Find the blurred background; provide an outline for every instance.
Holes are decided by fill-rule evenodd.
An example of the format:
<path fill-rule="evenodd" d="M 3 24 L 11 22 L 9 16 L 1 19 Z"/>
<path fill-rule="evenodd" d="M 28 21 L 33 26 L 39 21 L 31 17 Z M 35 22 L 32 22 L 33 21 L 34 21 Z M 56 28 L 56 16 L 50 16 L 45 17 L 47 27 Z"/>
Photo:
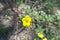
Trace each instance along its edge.
<path fill-rule="evenodd" d="M 38 37 L 37 36 L 38 32 L 41 32 L 47 39 L 48 40 L 60 40 L 60 0 L 0 0 L 0 40 L 43 40 Z M 26 28 L 23 26 L 22 25 L 22 21 L 21 23 L 22 18 L 26 15 L 29 15 L 32 19 L 30 27 Z"/>

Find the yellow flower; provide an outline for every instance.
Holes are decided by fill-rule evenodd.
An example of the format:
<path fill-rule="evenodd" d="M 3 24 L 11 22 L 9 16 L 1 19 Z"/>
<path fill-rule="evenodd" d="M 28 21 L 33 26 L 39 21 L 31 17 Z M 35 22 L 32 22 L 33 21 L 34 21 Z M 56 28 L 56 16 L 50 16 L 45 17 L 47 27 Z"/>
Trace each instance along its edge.
<path fill-rule="evenodd" d="M 38 33 L 38 36 L 39 38 L 43 38 L 44 36 L 42 33 Z"/>
<path fill-rule="evenodd" d="M 29 15 L 26 15 L 23 19 L 22 17 L 23 26 L 30 26 L 31 18 Z"/>
<path fill-rule="evenodd" d="M 28 21 L 31 21 L 31 17 L 28 15 L 27 15 L 24 17 L 28 19 Z"/>
<path fill-rule="evenodd" d="M 46 36 L 45 38 L 44 36 L 43 40 L 47 40 Z"/>

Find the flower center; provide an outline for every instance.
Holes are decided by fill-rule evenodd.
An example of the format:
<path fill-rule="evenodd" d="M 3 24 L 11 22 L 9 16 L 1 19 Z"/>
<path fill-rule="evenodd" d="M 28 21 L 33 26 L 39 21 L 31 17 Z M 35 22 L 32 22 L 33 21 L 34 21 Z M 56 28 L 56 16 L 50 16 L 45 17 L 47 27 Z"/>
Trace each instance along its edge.
<path fill-rule="evenodd" d="M 28 22 L 28 20 L 25 21 Z"/>

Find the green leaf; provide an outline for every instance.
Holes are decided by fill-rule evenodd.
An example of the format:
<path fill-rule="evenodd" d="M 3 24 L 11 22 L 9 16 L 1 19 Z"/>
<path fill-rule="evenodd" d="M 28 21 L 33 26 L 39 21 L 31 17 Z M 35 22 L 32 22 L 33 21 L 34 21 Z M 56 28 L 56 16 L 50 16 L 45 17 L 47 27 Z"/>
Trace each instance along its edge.
<path fill-rule="evenodd" d="M 17 5 L 20 5 L 23 0 L 17 0 Z"/>
<path fill-rule="evenodd" d="M 37 24 L 38 28 L 36 30 L 35 28 L 36 34 L 40 32 L 43 33 L 44 30 L 41 28 L 43 27 Z"/>

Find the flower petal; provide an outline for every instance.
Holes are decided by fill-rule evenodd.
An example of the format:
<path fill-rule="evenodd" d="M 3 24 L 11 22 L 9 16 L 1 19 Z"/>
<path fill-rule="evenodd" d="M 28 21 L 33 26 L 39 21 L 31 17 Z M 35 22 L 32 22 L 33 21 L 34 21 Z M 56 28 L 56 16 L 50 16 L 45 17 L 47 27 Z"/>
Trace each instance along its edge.
<path fill-rule="evenodd" d="M 46 36 L 44 39 L 43 37 L 43 40 L 47 40 Z"/>
<path fill-rule="evenodd" d="M 43 38 L 44 36 L 42 33 L 38 33 L 38 37 Z"/>
<path fill-rule="evenodd" d="M 25 23 L 27 22 L 23 23 L 24 26 L 30 26 L 30 23 Z"/>
<path fill-rule="evenodd" d="M 25 18 L 22 18 L 22 22 L 26 21 L 25 20 Z"/>
<path fill-rule="evenodd" d="M 27 23 L 27 26 L 30 26 L 30 23 Z"/>
<path fill-rule="evenodd" d="M 30 21 L 31 21 L 31 17 L 28 15 L 26 15 L 25 18 L 29 20 Z"/>

